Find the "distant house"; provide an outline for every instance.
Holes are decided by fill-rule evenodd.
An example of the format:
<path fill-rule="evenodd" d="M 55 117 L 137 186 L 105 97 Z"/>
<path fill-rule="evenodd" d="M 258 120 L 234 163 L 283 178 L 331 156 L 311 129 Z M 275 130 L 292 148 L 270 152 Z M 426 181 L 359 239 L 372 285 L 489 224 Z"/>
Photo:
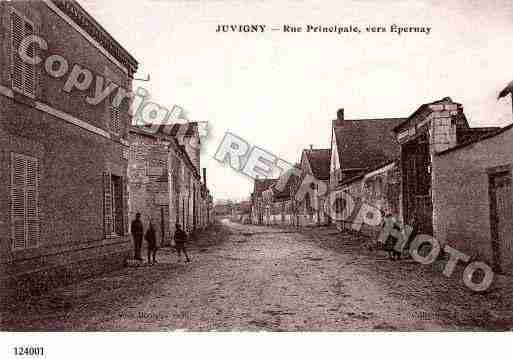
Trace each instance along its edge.
<path fill-rule="evenodd" d="M 332 194 L 342 191 L 350 194 L 354 197 L 380 208 L 384 213 L 388 213 L 400 219 L 400 170 L 398 166 L 400 159 L 400 146 L 393 132 L 394 128 L 404 122 L 407 118 L 385 118 L 348 120 L 344 118 L 344 109 L 337 111 L 337 119 L 332 122 L 332 133 L 329 190 Z M 336 201 L 334 210 L 340 213 L 345 220 L 337 224 L 342 227 L 347 227 L 352 220 L 349 213 L 344 213 L 345 206 Z"/>
<path fill-rule="evenodd" d="M 272 185 L 276 183 L 277 179 L 262 179 L 256 178 L 254 181 L 254 187 L 253 191 L 251 195 L 251 213 L 252 223 L 257 224 L 264 224 L 264 217 L 268 216 L 269 211 L 268 206 L 269 200 L 264 200 L 264 192 L 269 189 Z"/>
<path fill-rule="evenodd" d="M 196 143 L 200 143 L 193 139 L 198 137 L 197 125 L 194 121 L 189 123 L 163 126 L 156 131 L 149 132 L 148 128 L 132 127 L 130 133 L 129 188 L 129 199 L 130 217 L 134 218 L 136 213 L 141 213 L 143 223 L 146 227 L 150 218 L 158 230 L 162 243 L 168 243 L 175 230 L 175 224 L 181 224 L 184 229 L 191 232 L 206 227 L 208 223 L 208 190 L 206 186 L 206 170 L 203 168 L 203 182 L 199 170 L 199 149 L 190 145 L 189 137 Z"/>
<path fill-rule="evenodd" d="M 268 190 L 264 192 L 264 197 L 267 201 L 266 202 L 268 210 L 265 221 L 267 224 L 282 225 L 291 225 L 296 223 L 297 217 L 296 202 L 293 196 L 293 184 L 299 181 L 299 177 L 293 174 L 289 175 L 285 175 L 278 179 Z"/>
<path fill-rule="evenodd" d="M 214 214 L 217 216 L 233 216 L 237 210 L 237 204 L 230 200 L 229 200 L 225 202 L 219 202 L 214 205 Z"/>
<path fill-rule="evenodd" d="M 232 218 L 233 221 L 243 222 L 246 223 L 250 223 L 251 206 L 251 202 L 249 201 L 239 201 L 241 202 L 233 203 L 230 207 L 230 214 Z"/>
<path fill-rule="evenodd" d="M 310 149 L 303 149 L 299 166 L 301 175 L 298 181 L 292 187 L 293 196 L 296 200 L 295 205 L 297 217 L 297 223 L 300 225 L 317 225 L 324 224 L 329 222 L 329 216 L 324 213 L 324 203 L 326 199 L 330 176 L 330 171 L 331 149 L 315 149 L 311 146 Z M 304 196 L 297 194 L 301 189 L 300 187 L 307 176 L 311 176 L 316 182 L 315 188 L 309 189 Z M 318 183 L 325 183 L 326 191 L 321 192 Z M 301 197 L 304 197 L 300 202 L 296 199 Z M 308 179 L 303 183 L 309 183 Z M 307 189 L 302 189 L 302 191 L 306 191 Z"/>

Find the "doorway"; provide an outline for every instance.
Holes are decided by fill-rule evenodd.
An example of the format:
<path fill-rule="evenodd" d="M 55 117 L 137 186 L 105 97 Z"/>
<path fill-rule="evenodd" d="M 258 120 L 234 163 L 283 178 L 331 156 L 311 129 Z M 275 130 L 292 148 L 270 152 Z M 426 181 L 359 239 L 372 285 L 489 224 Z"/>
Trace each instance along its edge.
<path fill-rule="evenodd" d="M 493 255 L 494 269 L 499 272 L 506 272 L 510 273 L 513 269 L 513 245 L 512 241 L 513 233 L 513 223 L 511 216 L 513 212 L 511 182 L 512 182 L 510 170 L 489 173 L 490 220 L 491 230 L 492 251 Z"/>
<path fill-rule="evenodd" d="M 402 153 L 403 200 L 404 218 L 406 224 L 414 224 L 419 233 L 433 235 L 433 213 L 431 193 L 431 161 L 429 145 L 429 135 L 425 133 L 403 145 L 401 149 Z"/>

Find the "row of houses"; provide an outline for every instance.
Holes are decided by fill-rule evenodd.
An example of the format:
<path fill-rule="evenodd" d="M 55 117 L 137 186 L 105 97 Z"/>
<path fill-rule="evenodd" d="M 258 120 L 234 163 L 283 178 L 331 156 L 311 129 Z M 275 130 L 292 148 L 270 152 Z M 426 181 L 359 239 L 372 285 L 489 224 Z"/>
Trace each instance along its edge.
<path fill-rule="evenodd" d="M 360 203 L 367 203 L 379 208 L 384 216 L 392 216 L 398 221 L 416 227 L 419 233 L 432 235 L 442 244 L 448 244 L 470 256 L 491 263 L 497 272 L 513 273 L 513 239 L 511 210 L 513 203 L 511 183 L 513 156 L 513 125 L 505 127 L 471 127 L 464 113 L 463 106 L 447 97 L 440 100 L 422 105 L 409 116 L 402 118 L 344 119 L 344 109 L 339 110 L 331 125 L 331 145 L 329 149 L 304 149 L 296 166 L 302 175 L 291 176 L 284 191 L 277 191 L 278 179 L 255 179 L 252 196 L 252 222 L 256 224 L 309 225 L 336 225 L 342 229 L 348 229 L 354 218 L 347 216 L 344 221 L 333 221 L 323 204 L 331 193 L 346 192 Z M 328 190 L 318 194 L 314 191 L 303 197 L 296 195 L 302 179 L 307 174 L 327 184 Z M 376 236 L 380 227 L 363 225 L 361 231 L 368 236 Z"/>
<path fill-rule="evenodd" d="M 175 225 L 179 223 L 186 232 L 193 232 L 203 229 L 210 225 L 214 220 L 213 207 L 213 199 L 207 186 L 205 167 L 200 174 L 200 140 L 197 122 L 190 122 L 185 124 L 160 125 L 157 131 L 148 131 L 148 128 L 132 126 L 129 132 L 129 141 L 130 145 L 128 167 L 129 217 L 134 218 L 137 213 L 141 213 L 143 224 L 147 224 L 151 221 L 161 234 L 161 244 L 165 245 L 170 243 L 175 230 Z"/>
<path fill-rule="evenodd" d="M 197 125 L 190 122 L 185 130 L 163 128 L 154 134 L 132 126 L 131 99 L 127 95 L 116 107 L 109 97 L 98 103 L 93 101 L 98 87 L 114 84 L 117 89 L 130 93 L 139 62 L 75 1 L 0 1 L 0 181 L 6 185 L 0 187 L 0 291 L 3 299 L 20 298 L 122 266 L 132 253 L 133 242 L 129 234 L 129 222 L 135 212 L 141 212 L 146 225 L 150 217 L 160 231 L 162 243 L 170 237 L 175 223 L 180 223 L 190 231 L 204 227 L 209 223 L 212 198 L 206 186 L 206 173 L 201 179 Z M 22 41 L 33 35 L 44 41 L 32 38 L 23 51 Z M 30 62 L 22 58 L 22 54 L 37 61 Z M 90 87 L 85 86 L 86 79 L 90 79 Z"/>

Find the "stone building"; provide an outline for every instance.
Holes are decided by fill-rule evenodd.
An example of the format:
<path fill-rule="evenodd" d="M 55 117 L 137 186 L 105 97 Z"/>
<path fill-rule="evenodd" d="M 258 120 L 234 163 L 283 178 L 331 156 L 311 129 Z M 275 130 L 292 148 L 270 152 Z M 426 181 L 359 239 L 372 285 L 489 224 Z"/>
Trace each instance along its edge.
<path fill-rule="evenodd" d="M 156 131 L 149 132 L 148 128 L 132 127 L 130 133 L 129 196 L 130 217 L 134 218 L 136 213 L 141 213 L 143 222 L 146 228 L 150 218 L 156 227 L 162 244 L 168 244 L 175 231 L 175 224 L 180 223 L 183 229 L 190 232 L 207 227 L 210 223 L 211 206 L 212 198 L 206 184 L 206 169 L 203 169 L 203 181 L 200 175 L 199 168 L 200 164 L 199 151 L 199 135 L 197 129 L 197 123 L 191 122 L 186 124 L 177 124 L 162 126 Z"/>
<path fill-rule="evenodd" d="M 200 173 L 199 162 L 199 147 L 198 149 L 198 158 L 191 158 L 186 146 L 179 143 L 181 142 L 178 138 L 177 142 L 182 150 L 182 157 L 177 153 L 169 152 L 168 165 L 170 180 L 170 196 L 169 200 L 170 212 L 170 226 L 172 233 L 174 233 L 175 223 L 182 224 L 182 228 L 188 232 L 192 232 L 203 227 L 203 221 L 200 215 L 204 213 L 201 193 L 203 185 Z"/>
<path fill-rule="evenodd" d="M 134 219 L 136 213 L 141 213 L 141 219 L 146 230 L 150 219 L 156 228 L 158 244 L 168 243 L 170 234 L 169 223 L 169 189 L 168 166 L 168 155 L 169 151 L 179 152 L 178 146 L 174 138 L 159 134 L 152 134 L 140 128 L 132 127 L 129 134 L 130 149 L 128 173 L 129 213 L 130 220 Z"/>
<path fill-rule="evenodd" d="M 406 223 L 416 225 L 420 233 L 432 235 L 442 244 L 447 244 L 465 254 L 491 264 L 497 272 L 513 273 L 513 264 L 511 232 L 512 222 L 510 217 L 513 198 L 511 194 L 511 145 L 513 140 L 511 125 L 501 129 L 497 127 L 470 127 L 463 110 L 463 106 L 447 98 L 420 106 L 406 121 L 394 129 L 401 146 L 401 163 L 403 216 Z"/>
<path fill-rule="evenodd" d="M 459 145 L 441 152 L 433 157 L 433 175 L 432 180 L 434 237 L 442 243 L 447 244 L 467 255 L 489 263 L 496 273 L 513 274 L 513 220 L 511 216 L 513 207 L 513 194 L 511 187 L 513 156 L 513 124 L 486 136 Z"/>
<path fill-rule="evenodd" d="M 390 161 L 370 169 L 366 172 L 346 179 L 339 184 L 338 191 L 342 191 L 348 194 L 355 199 L 355 209 L 362 203 L 369 204 L 381 210 L 382 215 L 390 215 L 397 219 L 400 218 L 401 179 L 399 161 Z M 357 210 L 350 213 L 345 211 L 346 207 L 342 207 L 342 209 L 338 208 L 344 220 L 336 224 L 342 229 L 351 229 L 357 213 Z M 369 225 L 364 223 L 359 230 L 363 234 L 372 237 L 376 236 L 381 228 Z M 339 204 L 335 201 L 335 205 Z"/>
<path fill-rule="evenodd" d="M 268 206 L 269 200 L 265 201 L 263 195 L 264 191 L 268 190 L 275 182 L 276 184 L 277 179 L 262 179 L 256 178 L 254 181 L 254 187 L 253 191 L 251 195 L 251 218 L 253 224 L 264 224 L 264 219 L 268 220 L 269 210 Z"/>
<path fill-rule="evenodd" d="M 110 98 L 98 103 L 94 102 L 96 84 L 100 81 L 113 83 L 117 93 L 131 91 L 133 77 L 138 65 L 136 60 L 75 1 L 0 1 L 0 157 L 0 180 L 5 185 L 1 187 L 0 218 L 0 237 L 4 239 L 0 244 L 0 281 L 2 295 L 8 299 L 22 297 L 122 266 L 130 251 L 131 242 L 128 236 L 127 179 L 128 147 L 127 137 L 129 120 L 128 99 L 122 101 L 120 106 L 114 106 Z M 30 37 L 29 46 L 21 50 L 21 55 L 35 60 L 31 64 L 20 56 L 20 46 L 23 40 L 34 33 L 43 40 L 37 43 Z"/>
<path fill-rule="evenodd" d="M 432 200 L 433 192 L 432 181 L 436 174 L 433 170 L 433 161 L 436 154 L 469 141 L 474 141 L 497 131 L 497 127 L 471 128 L 468 123 L 461 104 L 453 102 L 451 98 L 447 97 L 443 99 L 422 105 L 409 117 L 393 129 L 400 144 L 401 157 L 401 191 L 403 195 L 401 199 L 402 214 L 401 218 L 404 223 L 415 225 L 420 232 L 433 235 L 433 204 Z"/>
<path fill-rule="evenodd" d="M 331 194 L 343 191 L 358 199 L 381 209 L 384 214 L 390 214 L 397 219 L 401 219 L 401 209 L 400 202 L 401 192 L 398 162 L 400 161 L 400 146 L 393 132 L 394 128 L 404 122 L 407 118 L 385 118 L 350 120 L 344 119 L 344 110 L 340 109 L 337 114 L 337 119 L 332 122 L 332 136 L 330 170 L 329 190 Z M 343 212 L 344 206 L 335 200 L 335 210 L 340 213 L 346 219 L 336 224 L 342 228 L 350 228 L 353 219 L 349 214 Z"/>
<path fill-rule="evenodd" d="M 292 187 L 292 198 L 298 198 L 303 197 L 302 200 L 296 200 L 294 204 L 296 212 L 298 225 L 320 225 L 329 223 L 329 216 L 324 212 L 325 207 L 324 204 L 327 197 L 327 191 L 321 191 L 318 184 L 323 183 L 328 189 L 330 174 L 330 169 L 331 149 L 314 149 L 311 146 L 310 149 L 303 149 L 300 162 L 298 166 L 301 174 Z M 307 176 L 311 176 L 315 181 L 315 187 L 311 191 L 307 191 L 304 196 L 296 196 L 302 183 Z"/>
<path fill-rule="evenodd" d="M 292 174 L 281 177 L 276 183 L 271 186 L 272 196 L 269 201 L 270 215 L 270 224 L 277 225 L 295 225 L 297 218 L 296 201 L 294 200 L 293 185 L 299 181 L 299 176 Z"/>

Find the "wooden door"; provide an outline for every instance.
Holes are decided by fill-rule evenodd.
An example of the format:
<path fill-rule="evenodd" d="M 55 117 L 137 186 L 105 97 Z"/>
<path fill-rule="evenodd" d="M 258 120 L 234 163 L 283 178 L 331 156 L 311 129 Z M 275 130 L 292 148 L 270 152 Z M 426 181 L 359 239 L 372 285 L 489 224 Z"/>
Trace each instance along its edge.
<path fill-rule="evenodd" d="M 512 217 L 513 211 L 511 185 L 511 175 L 508 171 L 490 175 L 490 196 L 491 230 L 493 257 L 495 270 L 502 272 L 513 273 L 513 221 Z"/>
<path fill-rule="evenodd" d="M 433 210 L 431 196 L 429 195 L 416 195 L 415 198 L 415 225 L 419 234 L 424 234 L 433 235 L 433 223 L 432 219 L 433 215 Z"/>

